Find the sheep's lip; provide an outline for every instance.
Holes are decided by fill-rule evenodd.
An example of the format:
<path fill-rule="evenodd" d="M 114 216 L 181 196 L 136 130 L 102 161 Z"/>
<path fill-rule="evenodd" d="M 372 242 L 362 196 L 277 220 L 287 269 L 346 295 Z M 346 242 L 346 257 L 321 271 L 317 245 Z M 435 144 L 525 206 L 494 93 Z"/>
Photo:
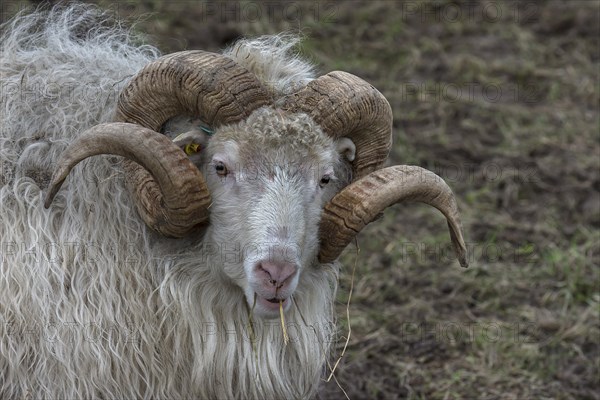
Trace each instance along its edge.
<path fill-rule="evenodd" d="M 280 306 L 280 302 L 285 309 L 289 302 L 289 298 L 277 298 L 279 297 L 268 298 L 257 295 L 257 304 L 260 304 L 263 308 L 274 311 L 278 311 Z"/>

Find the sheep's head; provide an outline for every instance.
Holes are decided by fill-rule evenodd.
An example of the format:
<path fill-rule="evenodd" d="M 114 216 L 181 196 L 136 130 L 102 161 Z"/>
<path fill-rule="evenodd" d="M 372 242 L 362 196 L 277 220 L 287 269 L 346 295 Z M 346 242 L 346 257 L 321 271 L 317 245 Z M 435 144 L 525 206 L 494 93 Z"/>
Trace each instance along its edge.
<path fill-rule="evenodd" d="M 205 225 L 212 213 L 213 230 L 223 241 L 234 240 L 246 248 L 243 268 L 232 268 L 226 272 L 244 291 L 251 306 L 256 293 L 261 306 L 258 310 L 261 315 L 273 315 L 279 300 L 287 299 L 293 292 L 302 268 L 316 258 L 322 263 L 333 262 L 357 233 L 390 205 L 405 200 L 425 202 L 439 209 L 447 218 L 452 240 L 461 264 L 466 266 L 465 251 L 456 204 L 451 191 L 438 176 L 419 167 L 398 166 L 381 169 L 391 146 L 391 108 L 381 93 L 361 79 L 343 72 L 333 72 L 312 81 L 303 89 L 274 101 L 256 77 L 227 57 L 198 50 L 166 56 L 143 68 L 120 95 L 115 123 L 97 125 L 80 136 L 64 153 L 53 176 L 45 203 L 47 208 L 72 167 L 87 156 L 108 153 L 126 156 L 124 167 L 139 214 L 151 228 L 166 236 L 183 237 L 200 225 Z M 177 115 L 189 115 L 199 118 L 216 129 L 206 152 L 205 168 L 197 168 L 176 144 L 159 132 L 165 123 Z M 340 149 L 351 163 L 352 182 L 329 200 L 323 189 L 333 177 Z M 266 257 L 251 249 L 251 244 L 260 245 L 271 243 Z"/>
<path fill-rule="evenodd" d="M 235 243 L 242 259 L 220 260 L 226 275 L 244 290 L 247 301 L 257 314 L 264 316 L 278 315 L 281 300 L 285 309 L 290 308 L 290 300 L 304 267 L 313 264 L 318 251 L 318 227 L 322 208 L 326 198 L 331 196 L 328 188 L 335 186 L 338 155 L 334 140 L 322 132 L 321 128 L 304 113 L 290 113 L 264 106 L 244 121 L 217 129 L 206 150 L 205 175 L 212 198 L 210 217 L 212 229 L 210 237 L 220 243 Z"/>

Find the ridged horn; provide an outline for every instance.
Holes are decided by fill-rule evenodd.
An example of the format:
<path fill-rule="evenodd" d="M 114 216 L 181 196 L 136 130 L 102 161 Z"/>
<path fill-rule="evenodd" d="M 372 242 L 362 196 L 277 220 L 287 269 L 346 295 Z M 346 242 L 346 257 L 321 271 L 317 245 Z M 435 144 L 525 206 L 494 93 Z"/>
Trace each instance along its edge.
<path fill-rule="evenodd" d="M 462 234 L 457 205 L 453 193 L 446 183 L 439 176 L 428 170 L 414 166 L 399 165 L 378 170 L 352 183 L 340 191 L 323 209 L 320 228 L 321 245 L 319 253 L 319 261 L 325 263 L 331 262 L 337 259 L 343 250 L 359 232 L 389 206 L 404 201 L 423 202 L 436 208 L 442 212 L 447 220 L 452 243 L 461 266 L 467 267 L 466 247 Z"/>
<path fill-rule="evenodd" d="M 453 244 L 461 265 L 467 266 L 466 249 L 462 235 L 456 204 L 451 190 L 440 177 L 422 168 L 405 166 L 398 166 L 381 169 L 389 153 L 392 143 L 392 111 L 385 97 L 366 81 L 346 72 L 335 71 L 310 82 L 306 87 L 284 98 L 282 108 L 292 111 L 307 113 L 320 125 L 325 133 L 335 138 L 349 137 L 356 147 L 356 155 L 352 164 L 353 182 L 334 197 L 324 208 L 321 219 L 319 260 L 325 263 L 334 261 L 361 229 L 377 217 L 388 206 L 405 200 L 425 202 L 439 209 L 447 218 Z"/>
<path fill-rule="evenodd" d="M 144 67 L 121 92 L 117 109 L 116 120 L 120 122 L 132 122 L 158 132 L 166 121 L 177 115 L 186 114 L 199 118 L 210 126 L 216 126 L 239 121 L 249 116 L 252 111 L 271 102 L 266 89 L 252 73 L 229 58 L 219 54 L 196 50 L 179 52 L 162 57 Z"/>
<path fill-rule="evenodd" d="M 133 123 L 156 132 L 171 118 L 178 115 L 188 115 L 199 118 L 213 127 L 242 120 L 254 110 L 271 102 L 268 92 L 253 74 L 227 57 L 217 54 L 200 51 L 185 51 L 165 56 L 145 66 L 129 83 L 120 94 L 115 118 L 116 122 Z M 175 167 L 171 170 L 150 170 L 137 163 L 128 149 L 120 150 L 125 157 L 124 171 L 140 216 L 151 228 L 166 236 L 183 237 L 197 225 L 207 220 L 210 195 L 201 174 L 188 160 L 183 160 L 173 144 L 160 140 L 165 149 L 149 148 L 150 155 L 164 154 L 175 158 L 164 163 Z M 98 138 L 108 144 L 108 140 L 102 133 Z M 122 143 L 122 138 L 114 138 L 113 143 Z M 66 160 L 57 167 L 64 170 Z M 160 180 L 157 174 L 166 173 Z M 93 139 L 87 139 L 93 147 Z M 151 135 L 144 131 L 145 138 Z M 186 198 L 189 204 L 182 204 Z M 127 132 L 135 132 L 128 128 Z M 72 150 L 75 154 L 80 150 Z M 160 183 L 173 182 L 165 185 Z M 92 131 L 99 134 L 99 130 Z M 114 133 L 115 129 L 108 130 Z"/>
<path fill-rule="evenodd" d="M 381 93 L 367 82 L 351 74 L 340 71 L 334 71 L 311 81 L 306 87 L 295 93 L 288 95 L 282 103 L 281 108 L 294 112 L 303 112 L 312 117 L 315 122 L 319 124 L 325 133 L 334 138 L 347 137 L 351 139 L 356 147 L 356 155 L 352 164 L 353 180 L 358 179 L 382 167 L 389 153 L 392 143 L 392 112 L 389 103 Z"/>
<path fill-rule="evenodd" d="M 154 210 L 153 219 L 150 224 L 153 228 L 171 236 L 177 236 L 181 228 L 188 229 L 190 224 L 201 224 L 208 216 L 207 209 L 196 209 L 195 204 L 204 204 L 210 201 L 210 196 L 204 188 L 204 178 L 197 168 L 191 163 L 183 152 L 165 136 L 152 130 L 131 123 L 107 123 L 95 126 L 82 133 L 62 154 L 49 186 L 45 201 L 45 208 L 49 207 L 54 197 L 72 168 L 87 157 L 102 154 L 110 154 L 122 156 L 142 166 L 145 170 L 150 171 L 163 193 L 164 205 Z M 142 206 L 146 208 L 156 207 L 156 203 L 147 198 L 135 197 L 136 201 L 148 201 Z M 177 221 L 174 215 L 181 217 Z"/>

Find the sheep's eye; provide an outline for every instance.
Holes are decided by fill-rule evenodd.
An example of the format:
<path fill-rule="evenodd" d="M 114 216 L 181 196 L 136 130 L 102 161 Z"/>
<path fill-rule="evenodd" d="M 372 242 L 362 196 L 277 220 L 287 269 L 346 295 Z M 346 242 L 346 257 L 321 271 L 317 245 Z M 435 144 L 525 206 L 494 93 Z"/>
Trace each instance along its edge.
<path fill-rule="evenodd" d="M 329 175 L 325 175 L 321 178 L 320 182 L 320 186 L 322 187 L 326 185 L 330 182 L 330 178 L 331 179 Z"/>
<path fill-rule="evenodd" d="M 225 165 L 221 162 L 217 162 L 216 164 L 215 162 L 215 170 L 217 174 L 218 175 L 224 177 L 228 174 L 228 171 Z"/>

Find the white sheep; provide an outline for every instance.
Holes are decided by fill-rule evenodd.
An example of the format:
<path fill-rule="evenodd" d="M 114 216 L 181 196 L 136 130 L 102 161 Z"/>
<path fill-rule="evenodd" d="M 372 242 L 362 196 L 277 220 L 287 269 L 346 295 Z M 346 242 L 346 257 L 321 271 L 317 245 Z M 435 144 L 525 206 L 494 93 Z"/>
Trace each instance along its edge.
<path fill-rule="evenodd" d="M 334 303 L 339 269 L 336 259 L 355 234 L 388 206 L 402 200 L 425 201 L 445 213 L 459 257 L 464 264 L 464 245 L 452 192 L 436 175 L 416 167 L 399 166 L 380 169 L 391 146 L 391 111 L 383 96 L 367 83 L 347 73 L 334 72 L 315 79 L 310 65 L 289 53 L 294 40 L 281 36 L 239 42 L 222 55 L 202 52 L 183 52 L 161 57 L 155 48 L 138 44 L 140 39 L 92 7 L 79 5 L 19 15 L 3 27 L 1 40 L 0 193 L 0 398 L 259 398 L 263 399 L 310 398 L 316 394 L 335 335 Z M 281 328 L 280 313 L 284 313 L 288 341 Z M 79 161 L 96 154 L 124 155 L 88 158 L 75 168 Z"/>

